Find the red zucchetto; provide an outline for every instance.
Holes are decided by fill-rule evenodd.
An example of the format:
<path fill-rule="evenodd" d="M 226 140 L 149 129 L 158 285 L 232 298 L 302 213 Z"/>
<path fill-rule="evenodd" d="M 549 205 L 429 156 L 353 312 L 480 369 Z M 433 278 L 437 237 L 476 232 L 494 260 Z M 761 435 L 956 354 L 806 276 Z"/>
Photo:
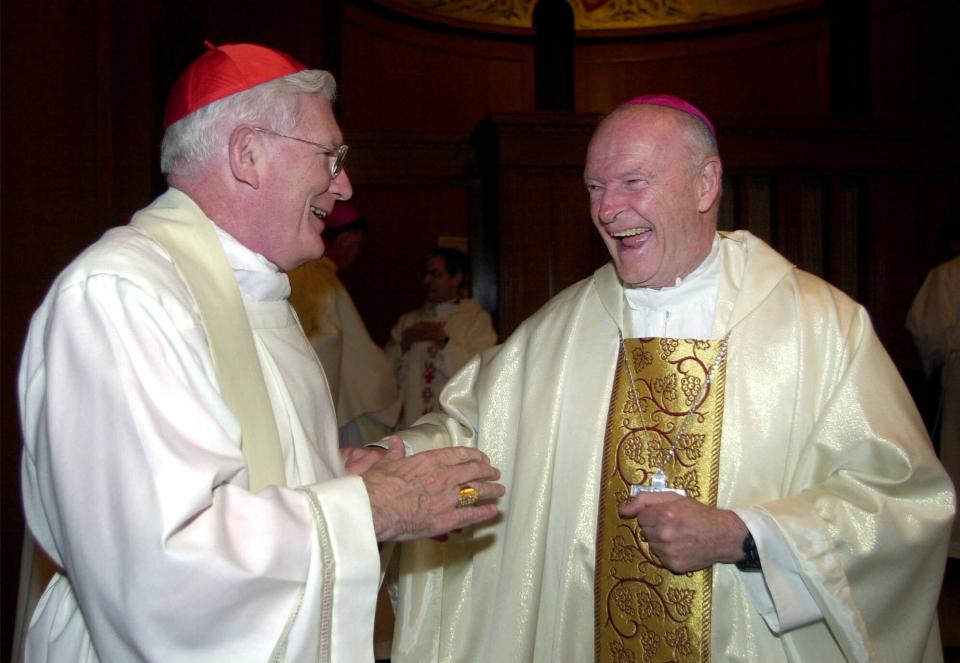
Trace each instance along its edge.
<path fill-rule="evenodd" d="M 163 123 L 164 129 L 193 112 L 213 102 L 272 80 L 304 70 L 305 66 L 290 56 L 273 49 L 253 44 L 232 44 L 217 46 L 205 41 L 209 50 L 188 66 L 174 85 L 166 107 Z"/>

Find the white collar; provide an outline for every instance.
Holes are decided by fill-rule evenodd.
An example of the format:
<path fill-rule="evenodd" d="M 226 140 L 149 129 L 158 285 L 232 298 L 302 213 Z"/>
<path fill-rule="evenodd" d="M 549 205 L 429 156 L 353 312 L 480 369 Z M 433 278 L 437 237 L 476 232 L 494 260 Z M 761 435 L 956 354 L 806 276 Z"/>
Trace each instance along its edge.
<path fill-rule="evenodd" d="M 245 297 L 257 301 L 281 300 L 289 297 L 290 293 L 289 281 L 286 275 L 264 256 L 251 250 L 214 223 L 214 228 L 222 244 L 229 263 L 234 272 L 239 288 Z"/>
<path fill-rule="evenodd" d="M 676 285 L 660 289 L 644 288 L 623 288 L 626 305 L 623 322 L 625 333 L 641 337 L 690 338 L 707 339 L 711 337 L 715 319 L 717 299 L 722 269 L 719 236 L 717 236 L 707 257 L 695 270 L 682 279 L 678 279 Z"/>
<path fill-rule="evenodd" d="M 700 265 L 685 277 L 677 279 L 675 285 L 658 289 L 643 287 L 624 287 L 624 293 L 628 306 L 632 309 L 647 309 L 658 310 L 684 308 L 687 304 L 699 301 L 706 297 L 715 298 L 721 271 L 721 261 L 719 257 L 720 237 L 715 235 L 710 252 Z"/>

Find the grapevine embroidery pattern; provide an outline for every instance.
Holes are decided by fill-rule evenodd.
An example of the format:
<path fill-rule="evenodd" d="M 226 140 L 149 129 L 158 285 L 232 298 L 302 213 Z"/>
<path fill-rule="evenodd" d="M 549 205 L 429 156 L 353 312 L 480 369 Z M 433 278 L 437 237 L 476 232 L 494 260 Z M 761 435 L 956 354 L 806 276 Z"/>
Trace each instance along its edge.
<path fill-rule="evenodd" d="M 645 339 L 623 347 L 634 375 L 622 371 L 620 379 L 628 382 L 612 404 L 603 487 L 619 506 L 627 501 L 629 485 L 648 483 L 654 468 L 663 468 L 670 477 L 670 486 L 686 490 L 687 496 L 709 504 L 716 499 L 716 470 L 714 465 L 719 453 L 718 433 L 722 414 L 722 387 L 706 379 L 716 360 L 720 374 L 725 370 L 719 355 L 726 342 Z M 666 569 L 648 547 L 635 520 L 616 517 L 603 521 L 598 535 L 607 537 L 603 564 L 598 554 L 598 596 L 598 654 L 603 662 L 645 661 L 690 663 L 708 660 L 710 598 L 709 591 L 711 573 L 709 569 L 677 576 Z"/>

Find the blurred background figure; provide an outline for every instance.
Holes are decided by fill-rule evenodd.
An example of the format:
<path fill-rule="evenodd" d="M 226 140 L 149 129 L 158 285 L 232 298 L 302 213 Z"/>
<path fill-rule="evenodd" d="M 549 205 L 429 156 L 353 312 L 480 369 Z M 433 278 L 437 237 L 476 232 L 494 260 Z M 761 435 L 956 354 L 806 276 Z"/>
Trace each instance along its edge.
<path fill-rule="evenodd" d="M 395 370 L 402 400 L 401 427 L 408 427 L 424 414 L 436 410 L 440 392 L 450 377 L 477 353 L 495 344 L 498 339 L 489 315 L 477 301 L 467 297 L 469 270 L 468 260 L 462 251 L 449 248 L 438 248 L 424 258 L 423 281 L 426 291 L 426 300 L 422 306 L 401 316 L 392 329 L 385 351 Z"/>
<path fill-rule="evenodd" d="M 305 333 L 321 362 L 336 407 L 341 447 L 359 447 L 378 440 L 390 432 L 396 423 L 400 408 L 400 402 L 391 367 L 382 350 L 370 337 L 362 319 L 349 294 L 337 275 L 338 271 L 347 270 L 360 253 L 366 228 L 365 220 L 351 203 L 339 201 L 324 222 L 323 240 L 325 245 L 324 255 L 319 259 L 305 264 L 289 273 L 291 288 L 290 301 L 296 311 Z"/>
<path fill-rule="evenodd" d="M 906 326 L 912 335 L 922 360 L 924 371 L 928 377 L 940 369 L 940 401 L 931 436 L 938 441 L 940 457 L 955 486 L 960 486 L 960 216 L 954 216 L 944 225 L 943 244 L 947 260 L 931 270 L 914 299 L 907 316 Z M 950 557 L 960 558 L 960 525 L 955 521 L 950 544 Z"/>

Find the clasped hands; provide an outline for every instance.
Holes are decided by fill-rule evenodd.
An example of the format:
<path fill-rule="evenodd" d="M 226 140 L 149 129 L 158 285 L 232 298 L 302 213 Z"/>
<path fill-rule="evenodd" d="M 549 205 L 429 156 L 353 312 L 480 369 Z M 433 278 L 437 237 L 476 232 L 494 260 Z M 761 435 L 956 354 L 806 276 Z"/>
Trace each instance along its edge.
<path fill-rule="evenodd" d="M 369 495 L 377 541 L 403 540 L 443 535 L 449 531 L 493 519 L 499 512 L 496 505 L 484 502 L 503 496 L 506 488 L 495 482 L 501 475 L 482 452 L 468 447 L 452 447 L 432 450 L 405 457 L 403 441 L 395 435 L 388 440 L 388 449 L 370 448 L 344 450 L 347 471 L 362 476 Z M 736 513 L 701 504 L 694 499 L 668 492 L 642 494 L 629 500 L 619 510 L 621 517 L 636 517 L 644 539 L 666 568 L 676 573 L 684 573 L 708 567 L 715 563 L 733 563 L 743 559 L 742 543 L 749 531 Z M 469 484 L 479 491 L 480 503 L 469 507 L 457 508 L 458 489 L 465 484 Z"/>
<path fill-rule="evenodd" d="M 679 574 L 706 568 L 716 563 L 732 563 L 744 559 L 742 546 L 748 531 L 742 520 L 733 511 L 720 509 L 702 504 L 691 498 L 668 492 L 644 493 L 631 499 L 620 508 L 619 512 L 622 517 L 635 517 L 641 529 L 641 536 L 649 545 L 650 549 L 670 571 Z"/>
<path fill-rule="evenodd" d="M 413 343 L 424 341 L 431 342 L 442 343 L 446 338 L 445 323 L 441 320 L 423 321 L 414 324 L 404 330 L 402 334 L 401 343 L 401 351 L 406 352 Z"/>
<path fill-rule="evenodd" d="M 347 472 L 361 476 L 366 486 L 370 501 L 377 541 L 397 541 L 442 535 L 454 530 L 492 519 L 500 512 L 496 506 L 487 502 L 505 494 L 505 487 L 495 482 L 501 473 L 491 465 L 487 456 L 478 450 L 466 447 L 450 447 L 426 451 L 405 457 L 403 441 L 399 437 L 388 437 L 388 450 L 374 447 L 344 450 L 343 454 Z M 479 492 L 479 504 L 458 508 L 458 493 L 466 483 Z"/>

